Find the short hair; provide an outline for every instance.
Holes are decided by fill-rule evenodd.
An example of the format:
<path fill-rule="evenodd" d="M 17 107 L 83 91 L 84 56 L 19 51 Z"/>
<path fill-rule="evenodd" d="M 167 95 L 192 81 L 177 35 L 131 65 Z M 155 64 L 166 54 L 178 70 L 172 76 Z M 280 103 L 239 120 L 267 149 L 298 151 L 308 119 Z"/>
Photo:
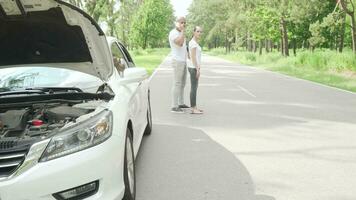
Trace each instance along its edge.
<path fill-rule="evenodd" d="M 185 20 L 187 19 L 183 16 L 180 16 L 176 18 L 176 22 L 178 22 L 182 20 L 186 21 Z"/>
<path fill-rule="evenodd" d="M 198 28 L 203 29 L 199 26 L 195 26 L 193 30 L 195 32 Z"/>

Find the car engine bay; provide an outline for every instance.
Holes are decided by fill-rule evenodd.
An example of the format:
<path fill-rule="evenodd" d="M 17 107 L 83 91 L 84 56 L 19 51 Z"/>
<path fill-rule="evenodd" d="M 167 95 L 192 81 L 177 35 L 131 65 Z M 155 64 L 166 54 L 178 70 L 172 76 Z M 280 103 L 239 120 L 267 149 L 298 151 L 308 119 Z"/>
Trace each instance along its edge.
<path fill-rule="evenodd" d="M 45 103 L 35 104 L 21 108 L 3 109 L 5 108 L 0 109 L 0 140 L 17 139 L 17 140 L 35 138 L 41 139 L 49 137 L 70 122 L 75 123 L 77 118 L 87 114 L 95 110 L 96 107 L 102 103 L 102 101 L 96 100 L 72 105 L 71 103 Z"/>

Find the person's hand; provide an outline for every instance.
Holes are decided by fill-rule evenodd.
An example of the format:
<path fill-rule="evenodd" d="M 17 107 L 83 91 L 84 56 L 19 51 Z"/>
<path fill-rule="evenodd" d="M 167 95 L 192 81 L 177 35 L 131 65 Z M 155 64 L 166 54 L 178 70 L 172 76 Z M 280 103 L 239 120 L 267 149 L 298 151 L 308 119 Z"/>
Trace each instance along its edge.
<path fill-rule="evenodd" d="M 181 33 L 182 31 L 184 34 L 186 27 L 184 26 L 186 25 L 181 23 L 180 26 Z"/>
<path fill-rule="evenodd" d="M 176 22 L 176 28 L 183 33 L 184 33 L 184 32 L 186 28 L 185 26 L 186 24 L 185 23 L 187 22 Z"/>
<path fill-rule="evenodd" d="M 200 69 L 198 67 L 196 75 L 196 79 L 199 79 L 200 75 Z"/>

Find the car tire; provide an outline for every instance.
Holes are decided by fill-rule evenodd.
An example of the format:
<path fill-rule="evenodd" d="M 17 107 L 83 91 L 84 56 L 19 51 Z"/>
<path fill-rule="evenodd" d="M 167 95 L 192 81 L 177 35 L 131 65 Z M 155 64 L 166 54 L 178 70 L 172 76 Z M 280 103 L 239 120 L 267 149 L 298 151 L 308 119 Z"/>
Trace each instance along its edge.
<path fill-rule="evenodd" d="M 127 129 L 126 137 L 125 141 L 125 145 L 124 166 L 124 177 L 125 191 L 124 195 L 123 200 L 135 200 L 136 194 L 136 181 L 135 166 L 135 162 L 133 146 L 133 141 L 132 134 L 130 129 Z"/>
<path fill-rule="evenodd" d="M 148 94 L 148 101 L 147 116 L 147 123 L 144 133 L 144 135 L 150 135 L 152 131 L 152 115 L 151 110 L 150 95 L 150 91 Z"/>

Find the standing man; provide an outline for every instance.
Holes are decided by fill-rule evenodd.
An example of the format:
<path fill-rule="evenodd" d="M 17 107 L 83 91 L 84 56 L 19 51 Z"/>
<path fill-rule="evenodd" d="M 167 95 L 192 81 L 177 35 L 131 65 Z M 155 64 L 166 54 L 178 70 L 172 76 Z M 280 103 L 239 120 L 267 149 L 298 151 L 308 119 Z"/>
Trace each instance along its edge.
<path fill-rule="evenodd" d="M 171 112 L 178 113 L 184 113 L 183 108 L 188 108 L 190 107 L 184 104 L 184 89 L 186 81 L 187 74 L 186 63 L 187 55 L 187 51 L 185 33 L 186 21 L 185 17 L 178 17 L 175 24 L 175 28 L 170 32 L 169 37 L 169 41 L 171 49 L 172 59 L 172 66 L 174 69 L 174 81 L 172 91 L 172 107 Z"/>

